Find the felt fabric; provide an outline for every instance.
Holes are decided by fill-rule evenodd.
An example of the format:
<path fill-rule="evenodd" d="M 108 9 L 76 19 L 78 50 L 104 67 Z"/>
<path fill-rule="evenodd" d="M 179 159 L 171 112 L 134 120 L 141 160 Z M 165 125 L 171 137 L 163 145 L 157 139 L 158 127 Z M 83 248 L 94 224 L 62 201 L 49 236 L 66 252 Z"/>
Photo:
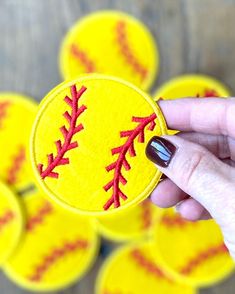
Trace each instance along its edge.
<path fill-rule="evenodd" d="M 94 225 L 91 220 L 66 210 L 54 203 L 48 201 L 38 189 L 33 191 L 23 198 L 24 206 L 26 213 L 25 236 L 18 245 L 17 249 L 8 261 L 4 265 L 4 271 L 10 279 L 20 286 L 35 291 L 43 291 L 60 290 L 79 280 L 87 271 L 94 261 L 96 257 L 98 246 L 98 239 Z"/>
<path fill-rule="evenodd" d="M 115 78 L 95 74 L 82 77 L 75 80 L 63 83 L 49 93 L 39 107 L 39 111 L 33 128 L 31 140 L 31 154 L 34 171 L 38 182 L 47 194 L 61 204 L 82 213 L 93 215 L 109 214 L 136 204 L 148 197 L 160 178 L 161 172 L 146 158 L 145 151 L 146 144 L 152 136 L 166 134 L 166 124 L 159 108 L 149 96 L 131 84 Z"/>
<path fill-rule="evenodd" d="M 151 34 L 144 24 L 130 15 L 115 11 L 106 11 L 102 12 L 96 12 L 88 15 L 79 20 L 71 29 L 66 36 L 62 44 L 60 55 L 60 67 L 63 78 L 67 80 L 74 78 L 81 74 L 94 72 L 116 76 L 131 82 L 145 90 L 149 89 L 156 75 L 159 65 L 159 56 L 156 44 Z"/>
<path fill-rule="evenodd" d="M 155 253 L 158 257 L 162 265 L 168 268 L 168 269 L 174 277 L 196 287 L 201 286 L 207 286 L 212 285 L 221 280 L 226 278 L 234 269 L 234 263 L 228 252 L 226 247 L 223 242 L 223 237 L 218 225 L 212 220 L 196 222 L 187 221 L 183 219 L 172 209 L 167 209 L 162 215 L 159 222 L 155 226 L 154 230 L 155 238 Z"/>
<path fill-rule="evenodd" d="M 229 91 L 226 86 L 212 77 L 198 74 L 192 75 L 185 75 L 179 76 L 168 81 L 157 89 L 154 95 L 154 100 L 157 101 L 160 99 L 174 99 L 188 97 L 227 97 L 231 95 Z M 168 130 L 168 135 L 173 135 L 177 133 L 177 130 Z"/>
<path fill-rule="evenodd" d="M 2 92 L 0 95 L 0 152 L 2 155 L 1 161 L 0 178 L 8 184 L 18 193 L 27 189 L 33 182 L 33 175 L 29 158 L 29 139 L 32 125 L 36 115 L 37 107 L 36 103 L 31 98 L 15 93 L 6 93 Z"/>
<path fill-rule="evenodd" d="M 153 232 L 152 229 L 155 223 L 160 217 L 162 210 L 154 205 L 149 199 L 147 199 L 136 206 L 130 208 L 115 214 L 110 215 L 97 218 L 98 228 L 101 234 L 105 237 L 113 241 L 118 241 L 116 242 L 125 241 L 138 240 L 138 239 L 152 236 Z"/>
<path fill-rule="evenodd" d="M 116 250 L 107 258 L 100 271 L 96 281 L 96 294 L 101 294 L 130 293 L 135 294 L 144 293 L 148 294 L 157 293 L 166 294 L 170 293 L 191 294 L 196 293 L 196 290 L 192 287 L 176 281 L 169 274 L 165 269 L 160 266 L 152 251 L 154 249 L 151 242 L 139 242 L 139 243 L 130 245 L 130 244 Z"/>
<path fill-rule="evenodd" d="M 0 181 L 0 265 L 2 265 L 12 254 L 16 248 L 19 241 L 22 236 L 23 226 L 23 217 L 21 207 L 16 195 L 4 184 Z"/>
<path fill-rule="evenodd" d="M 157 89 L 154 95 L 156 102 L 159 98 L 166 99 L 171 99 L 187 97 L 227 97 L 231 95 L 227 87 L 217 80 L 209 76 L 202 75 L 198 74 L 192 75 L 185 75 L 179 76 L 168 81 Z"/>

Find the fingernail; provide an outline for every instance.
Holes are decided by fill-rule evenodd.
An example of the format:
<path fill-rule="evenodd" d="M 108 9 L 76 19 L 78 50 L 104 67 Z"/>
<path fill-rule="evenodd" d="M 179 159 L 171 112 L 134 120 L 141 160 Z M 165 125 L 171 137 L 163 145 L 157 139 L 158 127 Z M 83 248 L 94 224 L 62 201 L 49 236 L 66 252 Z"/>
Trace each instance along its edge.
<path fill-rule="evenodd" d="M 168 167 L 168 166 L 176 151 L 176 147 L 169 141 L 163 137 L 155 136 L 148 142 L 148 144 L 146 148 L 146 156 L 153 162 L 157 165 L 161 166 L 162 167 Z"/>

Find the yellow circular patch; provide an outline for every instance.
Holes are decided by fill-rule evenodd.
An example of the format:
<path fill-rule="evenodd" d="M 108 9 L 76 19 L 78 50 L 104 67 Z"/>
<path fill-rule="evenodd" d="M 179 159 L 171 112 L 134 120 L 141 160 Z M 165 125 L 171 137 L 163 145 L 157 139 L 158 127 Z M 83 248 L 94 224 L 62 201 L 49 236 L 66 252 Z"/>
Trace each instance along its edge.
<path fill-rule="evenodd" d="M 229 90 L 221 83 L 215 79 L 211 77 L 203 75 L 195 74 L 193 75 L 185 75 L 179 76 L 170 80 L 164 84 L 158 89 L 154 95 L 154 100 L 157 101 L 160 99 L 173 99 L 189 97 L 226 97 L 230 96 Z M 174 135 L 179 131 L 173 130 L 168 130 L 168 135 Z"/>
<path fill-rule="evenodd" d="M 215 79 L 211 77 L 203 75 L 198 75 L 183 75 L 172 79 L 164 84 L 158 89 L 154 95 L 156 102 L 159 98 L 166 99 L 172 99 L 186 97 L 226 97 L 230 96 L 229 90 L 221 83 Z"/>
<path fill-rule="evenodd" d="M 47 194 L 57 201 L 71 208 L 86 214 L 107 214 L 136 204 L 148 197 L 160 178 L 161 172 L 146 158 L 145 149 L 147 143 L 153 135 L 159 135 L 166 134 L 166 125 L 159 108 L 149 96 L 134 86 L 121 80 L 101 75 L 88 75 L 75 80 L 63 83 L 50 92 L 42 102 L 35 122 L 31 139 L 31 152 L 34 171 L 38 182 Z"/>
<path fill-rule="evenodd" d="M 0 143 L 1 163 L 0 176 L 6 183 L 14 188 L 19 193 L 23 193 L 31 184 L 33 176 L 29 159 L 29 154 L 28 150 L 29 140 L 32 125 L 36 115 L 37 107 L 36 103 L 31 100 L 31 98 L 13 93 L 0 93 Z"/>
<path fill-rule="evenodd" d="M 187 221 L 183 219 L 175 212 L 171 209 L 167 209 L 162 215 L 162 217 L 154 229 L 155 235 L 155 254 L 162 266 L 166 267 L 173 276 L 177 279 L 194 286 L 207 286 L 212 285 L 231 274 L 234 269 L 234 263 L 227 250 L 224 244 L 222 235 L 218 226 L 213 220 L 193 222 Z"/>
<path fill-rule="evenodd" d="M 16 197 L 10 189 L 2 183 L 0 181 L 0 264 L 4 263 L 14 251 L 18 243 L 22 233 L 23 227 L 23 219 L 22 214 L 21 207 Z"/>
<path fill-rule="evenodd" d="M 151 243 L 145 243 L 129 245 L 117 250 L 106 260 L 98 276 L 96 283 L 96 294 L 107 294 L 126 293 L 137 294 L 141 293 L 150 294 L 157 293 L 166 294 L 171 293 L 178 294 L 194 294 L 197 292 L 191 287 L 174 281 L 170 275 L 162 268 L 154 258 L 152 253 L 153 247 Z"/>
<path fill-rule="evenodd" d="M 93 223 L 86 218 L 68 211 L 45 199 L 39 191 L 34 191 L 23 198 L 25 204 L 27 216 L 26 229 L 26 233 L 25 237 L 19 245 L 13 256 L 8 261 L 5 265 L 4 270 L 8 277 L 21 286 L 31 290 L 42 291 L 61 289 L 79 280 L 87 271 L 93 262 L 96 256 L 98 245 L 97 235 Z"/>
<path fill-rule="evenodd" d="M 146 90 L 150 87 L 155 77 L 159 62 L 158 51 L 152 36 L 147 28 L 139 21 L 133 17 L 124 13 L 115 11 L 105 11 L 103 12 L 97 12 L 87 16 L 78 21 L 66 36 L 62 45 L 60 56 L 60 67 L 64 79 L 72 79 L 81 74 L 94 72 L 116 76 L 125 79 Z"/>
<path fill-rule="evenodd" d="M 102 216 L 97 219 L 98 227 L 101 234 L 105 237 L 111 240 L 119 242 L 120 241 L 127 241 L 141 238 L 146 237 L 150 237 L 152 234 L 152 228 L 154 224 L 159 218 L 161 214 L 162 210 L 154 205 L 148 198 L 144 201 L 136 206 L 130 208 L 126 210 L 118 212 L 119 213 L 106 216 Z"/>

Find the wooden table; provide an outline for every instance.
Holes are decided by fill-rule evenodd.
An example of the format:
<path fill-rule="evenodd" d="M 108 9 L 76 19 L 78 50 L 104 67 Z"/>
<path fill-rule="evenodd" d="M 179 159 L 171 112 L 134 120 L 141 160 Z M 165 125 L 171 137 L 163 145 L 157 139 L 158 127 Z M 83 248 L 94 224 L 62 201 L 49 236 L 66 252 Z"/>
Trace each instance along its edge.
<path fill-rule="evenodd" d="M 131 13 L 146 23 L 158 41 L 161 58 L 161 68 L 159 77 L 152 90 L 164 81 L 176 75 L 184 73 L 201 73 L 213 75 L 228 85 L 235 94 L 235 38 L 234 30 L 235 26 L 235 0 L 124 0 L 46 0 L 42 1 L 28 0 L 0 0 L 0 91 L 6 90 L 22 92 L 32 96 L 39 100 L 52 88 L 61 81 L 58 69 L 57 56 L 60 43 L 65 33 L 74 22 L 84 14 L 101 9 L 119 9 Z M 95 266 L 90 272 L 80 283 L 60 293 L 73 294 L 77 293 L 86 294 L 92 294 L 96 273 L 102 260 L 100 256 Z M 200 293 L 209 294 L 215 294 L 220 293 L 235 294 L 235 276 L 213 288 L 201 290 Z M 11 294 L 30 293 L 15 286 L 1 274 L 0 279 L 0 294 Z"/>

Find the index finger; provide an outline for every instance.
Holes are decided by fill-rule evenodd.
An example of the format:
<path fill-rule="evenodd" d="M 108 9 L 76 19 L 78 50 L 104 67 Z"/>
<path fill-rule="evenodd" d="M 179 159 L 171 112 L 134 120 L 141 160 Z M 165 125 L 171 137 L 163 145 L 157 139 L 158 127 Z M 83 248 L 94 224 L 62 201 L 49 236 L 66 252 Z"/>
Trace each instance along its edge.
<path fill-rule="evenodd" d="M 219 135 L 227 135 L 235 138 L 235 98 L 219 98 L 187 98 L 171 100 L 160 100 L 158 103 L 165 117 L 169 129 L 176 129 L 180 131 L 192 131 L 205 133 Z"/>

